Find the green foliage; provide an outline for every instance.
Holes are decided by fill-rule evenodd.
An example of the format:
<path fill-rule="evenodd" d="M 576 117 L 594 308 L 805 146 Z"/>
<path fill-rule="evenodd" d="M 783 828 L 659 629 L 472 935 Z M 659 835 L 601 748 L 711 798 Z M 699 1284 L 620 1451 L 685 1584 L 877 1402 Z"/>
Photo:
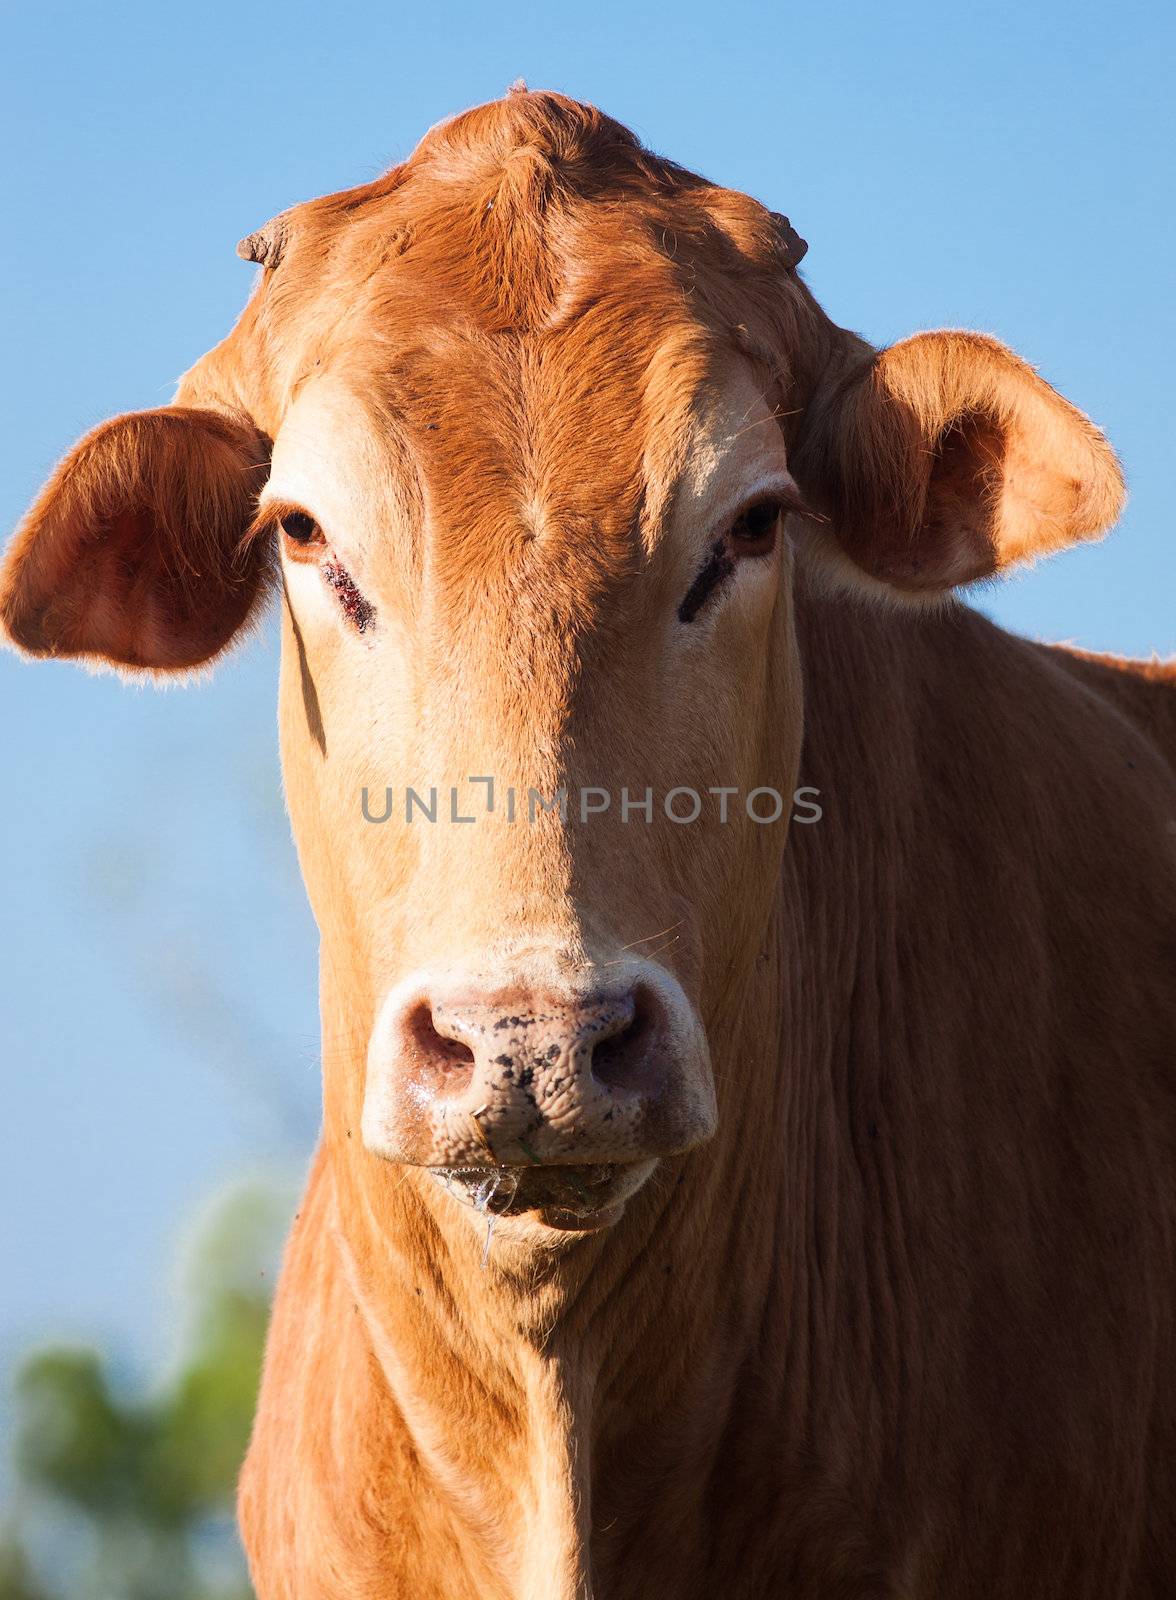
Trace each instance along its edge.
<path fill-rule="evenodd" d="M 0 1534 L 0 1600 L 248 1600 L 250 1592 L 231 1520 L 235 1482 L 248 1440 L 269 1307 L 270 1268 L 287 1214 L 283 1203 L 268 1189 L 237 1189 L 222 1200 L 200 1235 L 186 1272 L 189 1315 L 180 1361 L 147 1391 L 122 1393 L 106 1360 L 92 1350 L 47 1348 L 28 1358 L 18 1373 L 14 1513 Z"/>

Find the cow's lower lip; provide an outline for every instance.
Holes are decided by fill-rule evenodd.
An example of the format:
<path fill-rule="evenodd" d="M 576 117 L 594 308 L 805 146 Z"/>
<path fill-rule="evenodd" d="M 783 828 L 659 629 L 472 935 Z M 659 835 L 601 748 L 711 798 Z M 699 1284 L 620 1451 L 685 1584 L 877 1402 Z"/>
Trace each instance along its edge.
<path fill-rule="evenodd" d="M 607 1227 L 620 1216 L 624 1201 L 633 1186 L 627 1166 L 615 1163 L 598 1165 L 469 1167 L 430 1168 L 433 1177 L 460 1201 L 489 1216 L 516 1216 L 538 1211 L 549 1225 L 565 1230 Z"/>

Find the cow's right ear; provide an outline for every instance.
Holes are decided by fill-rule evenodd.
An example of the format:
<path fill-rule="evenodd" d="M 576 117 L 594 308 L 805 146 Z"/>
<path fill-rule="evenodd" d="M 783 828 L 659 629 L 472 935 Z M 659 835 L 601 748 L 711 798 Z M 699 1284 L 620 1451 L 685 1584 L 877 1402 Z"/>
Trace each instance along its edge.
<path fill-rule="evenodd" d="M 268 443 L 248 419 L 211 410 L 175 406 L 116 417 L 88 434 L 60 464 L 18 530 L 0 572 L 0 620 L 15 646 L 35 656 L 87 658 L 119 667 L 158 672 L 182 671 L 201 665 L 219 653 L 246 622 L 263 588 L 269 558 L 260 542 L 243 540 L 268 468 Z"/>

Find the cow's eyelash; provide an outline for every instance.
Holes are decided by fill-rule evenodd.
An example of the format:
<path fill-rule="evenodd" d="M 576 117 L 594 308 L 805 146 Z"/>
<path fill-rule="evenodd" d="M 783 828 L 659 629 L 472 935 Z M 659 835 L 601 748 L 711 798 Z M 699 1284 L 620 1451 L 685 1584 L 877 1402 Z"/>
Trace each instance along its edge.
<path fill-rule="evenodd" d="M 316 519 L 302 507 L 291 502 L 270 501 L 259 507 L 245 538 L 247 543 L 268 538 L 284 540 L 288 551 L 302 559 L 314 559 L 327 541 Z"/>

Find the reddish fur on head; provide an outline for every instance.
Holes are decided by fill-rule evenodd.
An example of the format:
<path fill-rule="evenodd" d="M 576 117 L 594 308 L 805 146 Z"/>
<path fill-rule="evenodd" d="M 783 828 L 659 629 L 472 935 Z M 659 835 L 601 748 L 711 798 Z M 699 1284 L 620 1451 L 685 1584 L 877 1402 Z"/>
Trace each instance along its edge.
<path fill-rule="evenodd" d="M 252 540 L 237 549 L 264 474 L 268 445 L 304 384 L 328 371 L 349 371 L 379 421 L 388 374 L 397 372 L 425 398 L 455 383 L 447 344 L 516 339 L 550 351 L 530 371 L 550 389 L 553 362 L 566 369 L 550 417 L 560 483 L 577 487 L 575 513 L 601 527 L 636 508 L 646 429 L 687 397 L 703 350 L 735 347 L 756 365 L 775 404 L 797 478 L 827 521 L 808 523 L 810 557 L 851 585 L 883 586 L 889 595 L 931 597 L 1106 529 L 1122 503 L 1116 460 L 1098 431 L 1004 346 L 976 334 L 926 333 L 877 353 L 829 322 L 794 271 L 800 242 L 786 220 L 643 149 L 630 131 L 593 108 L 554 94 L 516 92 L 434 128 L 407 162 L 370 184 L 294 207 L 262 234 L 275 241 L 256 295 L 232 335 L 185 378 L 178 405 L 105 423 L 68 455 L 27 517 L 6 565 L 0 608 L 10 635 L 23 649 L 167 671 L 193 666 L 216 654 L 252 611 L 267 556 Z M 460 501 L 486 467 L 468 456 L 469 440 L 444 436 L 429 443 Z M 501 463 L 514 448 L 511 392 L 521 378 L 504 369 L 496 413 L 480 419 Z M 579 400 L 575 431 L 556 442 L 558 414 Z M 644 417 L 634 414 L 633 396 L 645 390 Z"/>

